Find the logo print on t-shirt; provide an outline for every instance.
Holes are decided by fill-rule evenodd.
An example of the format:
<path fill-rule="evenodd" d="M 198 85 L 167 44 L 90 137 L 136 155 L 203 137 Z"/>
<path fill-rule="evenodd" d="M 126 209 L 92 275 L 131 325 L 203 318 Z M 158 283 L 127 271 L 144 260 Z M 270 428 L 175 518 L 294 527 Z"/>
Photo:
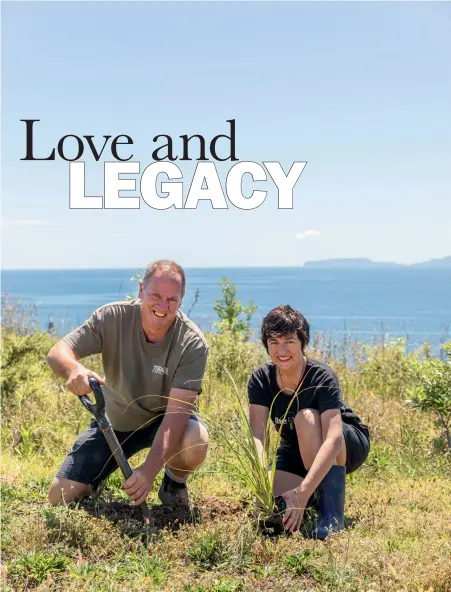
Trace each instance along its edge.
<path fill-rule="evenodd" d="M 163 367 L 158 365 L 154 365 L 152 372 L 156 374 L 163 375 L 168 375 L 168 369 L 167 367 Z"/>
<path fill-rule="evenodd" d="M 280 418 L 276 416 L 274 419 L 274 423 L 281 426 L 289 424 L 288 425 L 290 430 L 295 430 L 294 417 L 294 416 L 289 413 L 288 412 L 287 417 L 283 418 Z"/>

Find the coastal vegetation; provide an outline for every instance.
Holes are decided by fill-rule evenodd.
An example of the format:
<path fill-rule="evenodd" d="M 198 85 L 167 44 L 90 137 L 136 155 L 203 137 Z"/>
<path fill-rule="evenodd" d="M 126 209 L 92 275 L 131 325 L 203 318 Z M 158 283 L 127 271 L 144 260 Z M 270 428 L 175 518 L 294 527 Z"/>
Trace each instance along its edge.
<path fill-rule="evenodd" d="M 265 350 L 250 336 L 250 320 L 256 305 L 239 303 L 235 287 L 224 279 L 221 299 L 217 304 L 218 326 L 207 336 L 211 353 L 198 410 L 210 428 L 211 444 L 207 461 L 189 482 L 197 511 L 188 517 L 162 511 L 156 495 L 159 483 L 148 499 L 154 521 L 147 529 L 121 488 L 122 478 L 116 471 L 93 497 L 68 507 L 49 507 L 46 490 L 76 435 L 86 428 L 91 418 L 79 402 L 51 372 L 44 358 L 57 338 L 50 333 L 37 330 L 32 320 L 33 310 L 4 301 L 2 311 L 2 464 L 1 481 L 2 515 L 2 588 L 6 591 L 118 591 L 161 590 L 190 592 L 362 591 L 451 592 L 451 455 L 449 435 L 451 412 L 451 343 L 444 344 L 442 359 L 431 358 L 428 343 L 408 352 L 403 340 L 353 345 L 352 364 L 340 344 L 329 345 L 316 335 L 308 354 L 332 365 L 340 379 L 345 399 L 370 428 L 372 449 L 365 465 L 347 478 L 346 529 L 322 543 L 300 534 L 272 539 L 260 535 L 250 511 L 256 494 L 248 478 L 253 468 L 245 454 L 235 454 L 251 446 L 245 433 L 246 385 L 252 370 L 267 359 Z M 98 373 L 102 372 L 100 356 L 93 356 L 84 362 Z M 146 451 L 130 460 L 136 467 Z"/>

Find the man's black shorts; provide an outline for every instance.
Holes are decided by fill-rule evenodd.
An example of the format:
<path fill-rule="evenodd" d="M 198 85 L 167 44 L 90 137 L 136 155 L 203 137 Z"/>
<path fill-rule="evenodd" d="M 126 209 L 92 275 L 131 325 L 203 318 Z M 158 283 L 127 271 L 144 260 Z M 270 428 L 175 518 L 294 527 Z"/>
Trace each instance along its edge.
<path fill-rule="evenodd" d="M 360 467 L 365 461 L 369 453 L 370 447 L 369 435 L 366 427 L 360 428 L 343 422 L 343 433 L 346 445 L 347 456 L 346 461 L 346 474 L 351 473 Z M 304 478 L 308 472 L 303 463 L 297 440 L 292 442 L 282 439 L 278 448 L 276 458 L 276 469 L 292 473 Z"/>
<path fill-rule="evenodd" d="M 79 436 L 55 477 L 63 478 L 90 485 L 95 489 L 104 480 L 117 468 L 117 463 L 103 433 L 95 420 L 92 420 L 88 429 Z M 114 431 L 117 437 L 126 457 L 129 458 L 140 451 L 151 446 L 162 420 L 161 418 L 147 426 L 134 432 L 124 432 Z M 191 414 L 190 418 L 203 423 L 197 416 Z"/>

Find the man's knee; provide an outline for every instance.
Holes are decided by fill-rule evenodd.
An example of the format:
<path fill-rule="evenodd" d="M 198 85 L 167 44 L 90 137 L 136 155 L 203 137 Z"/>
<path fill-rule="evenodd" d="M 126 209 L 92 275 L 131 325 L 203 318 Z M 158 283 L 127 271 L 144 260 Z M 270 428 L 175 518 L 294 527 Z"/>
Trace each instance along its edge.
<path fill-rule="evenodd" d="M 178 464 L 183 466 L 183 468 L 191 468 L 195 469 L 203 463 L 206 457 L 208 449 L 209 439 L 208 431 L 204 424 L 196 420 L 189 419 L 183 438 L 180 444 L 180 448 L 176 455 L 168 464 L 176 469 Z"/>
<path fill-rule="evenodd" d="M 90 495 L 91 491 L 91 486 L 67 479 L 56 477 L 51 486 L 48 493 L 48 499 L 51 505 L 57 505 L 70 503 L 77 500 L 82 496 Z"/>
<path fill-rule="evenodd" d="M 190 464 L 199 466 L 205 459 L 207 454 L 209 442 L 209 435 L 206 426 L 201 422 L 196 420 L 190 419 L 186 429 L 182 444 L 182 452 L 185 458 L 191 460 Z"/>

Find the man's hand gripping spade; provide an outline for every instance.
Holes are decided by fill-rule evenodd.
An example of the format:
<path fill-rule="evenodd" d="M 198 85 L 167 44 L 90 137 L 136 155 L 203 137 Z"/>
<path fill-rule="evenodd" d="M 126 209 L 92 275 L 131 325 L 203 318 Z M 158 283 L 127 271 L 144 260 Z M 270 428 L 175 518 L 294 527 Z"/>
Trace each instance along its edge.
<path fill-rule="evenodd" d="M 133 472 L 124 453 L 105 411 L 105 402 L 102 390 L 98 381 L 94 378 L 90 377 L 88 380 L 95 398 L 95 405 L 86 394 L 79 397 L 81 402 L 86 409 L 93 415 L 97 422 L 99 427 L 103 432 L 110 448 L 125 479 L 129 479 Z M 151 521 L 150 511 L 145 501 L 138 506 L 145 522 L 149 525 Z"/>

